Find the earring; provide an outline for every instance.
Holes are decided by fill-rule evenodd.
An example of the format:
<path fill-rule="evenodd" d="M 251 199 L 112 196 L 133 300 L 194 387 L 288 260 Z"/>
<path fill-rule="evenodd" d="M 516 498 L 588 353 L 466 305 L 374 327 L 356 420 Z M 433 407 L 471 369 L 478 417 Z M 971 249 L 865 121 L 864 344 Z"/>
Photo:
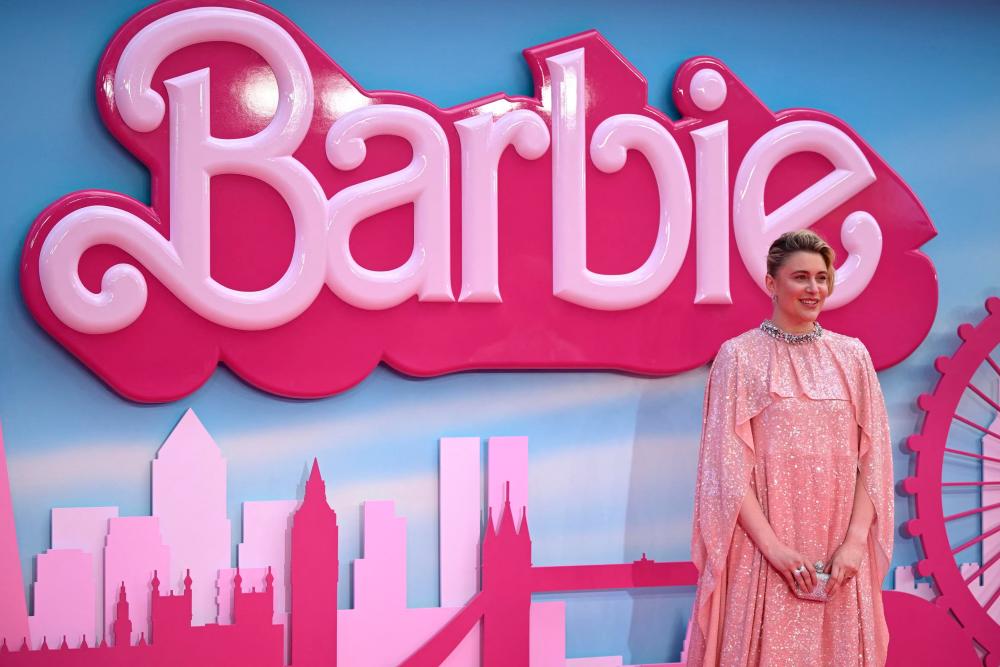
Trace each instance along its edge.
<path fill-rule="evenodd" d="M 771 298 L 772 302 L 776 303 L 777 301 L 777 297 L 776 293 L 771 293 Z"/>

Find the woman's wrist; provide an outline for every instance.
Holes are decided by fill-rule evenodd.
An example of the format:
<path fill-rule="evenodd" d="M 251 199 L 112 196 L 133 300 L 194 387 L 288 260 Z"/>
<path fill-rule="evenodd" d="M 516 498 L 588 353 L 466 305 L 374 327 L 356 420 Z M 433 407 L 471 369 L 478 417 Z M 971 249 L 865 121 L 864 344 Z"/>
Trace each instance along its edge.
<path fill-rule="evenodd" d="M 864 545 L 867 541 L 867 530 L 857 526 L 850 526 L 844 539 L 842 544 Z"/>
<path fill-rule="evenodd" d="M 777 538 L 773 533 L 770 535 L 762 537 L 761 543 L 757 546 L 766 560 L 771 560 L 776 550 L 780 546 L 780 542 Z"/>

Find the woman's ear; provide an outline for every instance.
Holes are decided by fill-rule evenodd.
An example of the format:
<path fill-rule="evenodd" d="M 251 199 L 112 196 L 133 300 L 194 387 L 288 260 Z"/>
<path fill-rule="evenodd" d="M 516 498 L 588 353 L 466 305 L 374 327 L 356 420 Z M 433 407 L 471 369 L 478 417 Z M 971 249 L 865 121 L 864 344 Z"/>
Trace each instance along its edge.
<path fill-rule="evenodd" d="M 769 295 L 772 299 L 775 295 L 776 284 L 774 278 L 769 274 L 765 274 L 765 286 Z"/>

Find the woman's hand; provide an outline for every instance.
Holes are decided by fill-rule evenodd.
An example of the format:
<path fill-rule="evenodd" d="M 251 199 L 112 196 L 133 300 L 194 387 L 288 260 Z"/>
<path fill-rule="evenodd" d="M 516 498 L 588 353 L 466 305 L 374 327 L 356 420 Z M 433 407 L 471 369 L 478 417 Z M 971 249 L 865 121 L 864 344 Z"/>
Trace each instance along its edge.
<path fill-rule="evenodd" d="M 797 586 L 801 592 L 813 591 L 818 581 L 813 565 L 804 558 L 802 554 L 777 540 L 776 540 L 761 552 L 773 568 L 783 577 L 794 594 Z M 800 569 L 803 565 L 805 569 Z"/>
<path fill-rule="evenodd" d="M 826 588 L 828 598 L 832 598 L 848 580 L 856 576 L 860 568 L 861 563 L 864 556 L 866 543 L 864 541 L 848 539 L 843 542 L 834 553 L 826 569 L 831 575 Z"/>

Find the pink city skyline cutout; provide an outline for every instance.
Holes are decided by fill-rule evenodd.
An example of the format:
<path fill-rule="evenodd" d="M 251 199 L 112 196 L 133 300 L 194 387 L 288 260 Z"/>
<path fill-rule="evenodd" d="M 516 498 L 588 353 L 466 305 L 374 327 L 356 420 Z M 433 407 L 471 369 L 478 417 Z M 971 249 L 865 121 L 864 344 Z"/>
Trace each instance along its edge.
<path fill-rule="evenodd" d="M 406 607 L 406 521 L 388 500 L 363 502 L 363 554 L 355 560 L 353 609 L 337 609 L 338 535 L 336 512 L 329 506 L 318 463 L 313 462 L 302 501 L 256 501 L 243 504 L 244 530 L 234 569 L 229 557 L 229 520 L 225 515 L 226 465 L 217 446 L 192 410 L 188 410 L 160 449 L 152 466 L 152 490 L 157 516 L 120 517 L 114 507 L 53 508 L 52 548 L 39 555 L 32 616 L 24 600 L 2 440 L 0 436 L 0 637 L 0 665 L 173 665 L 199 659 L 242 667 L 390 665 L 468 667 L 621 667 L 621 656 L 566 658 L 566 604 L 562 601 L 532 602 L 532 593 L 695 585 L 697 574 L 691 562 L 659 563 L 645 559 L 625 564 L 532 566 L 528 515 L 528 442 L 526 437 L 492 437 L 487 442 L 485 518 L 479 437 L 440 439 L 440 608 Z M 916 596 L 884 591 L 891 626 L 900 637 L 933 628 L 939 638 L 961 630 Z M 894 640 L 890 665 L 928 653 Z M 226 549 L 218 547 L 211 530 L 224 530 Z M 191 567 L 176 560 L 181 553 L 191 553 Z M 181 483 L 194 467 L 187 486 Z"/>
<path fill-rule="evenodd" d="M 229 540 L 229 520 L 225 517 L 226 467 L 217 446 L 192 410 L 188 410 L 159 450 L 151 468 L 155 516 L 121 518 L 112 507 L 54 508 L 52 548 L 39 556 L 34 615 L 8 613 L 1 626 L 0 664 L 62 664 L 58 655 L 73 656 L 73 664 L 161 664 L 225 647 L 244 657 L 230 664 L 267 665 L 507 665 L 607 667 L 624 665 L 620 656 L 567 659 L 565 605 L 562 601 L 531 602 L 531 592 L 695 584 L 696 573 L 691 563 L 657 563 L 646 560 L 620 565 L 531 567 L 527 516 L 528 443 L 525 437 L 493 437 L 487 443 L 486 483 L 481 479 L 480 438 L 442 438 L 440 442 L 440 608 L 408 608 L 406 600 L 406 519 L 396 516 L 392 500 L 363 502 L 363 556 L 355 561 L 353 608 L 335 611 L 337 578 L 336 517 L 328 505 L 317 462 L 313 464 L 303 501 L 256 501 L 243 503 L 244 533 L 237 550 L 238 570 L 210 535 L 212 526 Z M 295 586 L 296 564 L 317 576 Z M 19 576 L 10 577 L 11 595 L 23 597 Z M 192 567 L 176 561 L 174 553 L 192 553 Z M 15 548 L 5 562 L 17 564 L 16 543 L 6 539 L 1 544 Z M 323 555 L 312 564 L 299 562 L 309 553 Z M 483 486 L 490 522 L 483 526 Z M 300 604 L 295 591 L 312 595 Z M 167 539 L 163 526 L 176 526 Z M 308 635 L 296 644 L 296 632 Z M 480 552 L 484 568 L 480 586 Z M 93 566 L 103 558 L 103 570 Z"/>

